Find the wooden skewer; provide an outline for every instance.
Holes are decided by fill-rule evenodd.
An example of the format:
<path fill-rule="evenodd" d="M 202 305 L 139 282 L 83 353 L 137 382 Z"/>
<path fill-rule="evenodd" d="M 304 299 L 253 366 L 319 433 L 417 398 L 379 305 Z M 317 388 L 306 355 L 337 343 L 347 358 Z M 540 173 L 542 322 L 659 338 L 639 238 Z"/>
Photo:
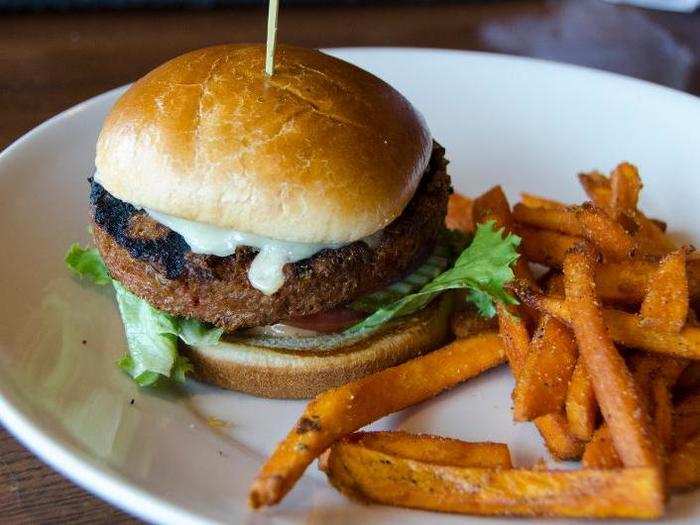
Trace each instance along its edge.
<path fill-rule="evenodd" d="M 274 72 L 274 57 L 276 45 L 277 27 L 277 23 L 279 7 L 279 0 L 269 0 L 268 7 L 267 39 L 266 48 L 265 75 L 272 76 Z"/>

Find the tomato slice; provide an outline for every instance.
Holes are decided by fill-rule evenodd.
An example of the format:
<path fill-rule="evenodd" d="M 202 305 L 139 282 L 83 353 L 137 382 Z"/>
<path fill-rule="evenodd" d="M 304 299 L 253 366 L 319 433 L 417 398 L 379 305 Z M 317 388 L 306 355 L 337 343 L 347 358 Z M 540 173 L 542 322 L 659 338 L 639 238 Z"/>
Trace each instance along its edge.
<path fill-rule="evenodd" d="M 333 332 L 338 332 L 360 321 L 366 317 L 366 313 L 359 312 L 346 307 L 343 307 L 303 317 L 295 318 L 285 321 L 284 324 L 303 329 L 326 333 Z"/>

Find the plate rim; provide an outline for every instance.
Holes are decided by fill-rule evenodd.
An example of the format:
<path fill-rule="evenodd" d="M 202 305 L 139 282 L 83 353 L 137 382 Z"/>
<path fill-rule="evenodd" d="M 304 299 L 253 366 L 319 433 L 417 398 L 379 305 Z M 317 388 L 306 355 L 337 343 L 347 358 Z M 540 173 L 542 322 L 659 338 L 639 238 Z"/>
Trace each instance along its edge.
<path fill-rule="evenodd" d="M 12 382 L 0 382 L 0 424 L 25 447 L 47 465 L 87 492 L 133 516 L 153 522 L 210 524 L 215 522 L 132 484 L 108 464 L 95 461 L 69 443 L 56 438 L 38 416 L 33 416 L 19 396 L 14 392 Z M 460 55 L 502 62 L 518 62 L 552 69 L 560 69 L 592 75 L 601 79 L 625 82 L 629 85 L 643 86 L 667 97 L 682 98 L 688 103 L 700 104 L 700 97 L 683 91 L 650 81 L 590 67 L 531 57 L 491 52 L 425 47 L 363 46 L 323 48 L 325 52 L 341 55 L 358 51 L 371 54 L 383 52 L 404 54 L 443 55 Z M 22 134 L 0 152 L 0 165 L 26 143 L 62 119 L 79 118 L 79 114 L 91 106 L 124 90 L 130 84 L 125 84 L 89 98 L 58 113 Z"/>

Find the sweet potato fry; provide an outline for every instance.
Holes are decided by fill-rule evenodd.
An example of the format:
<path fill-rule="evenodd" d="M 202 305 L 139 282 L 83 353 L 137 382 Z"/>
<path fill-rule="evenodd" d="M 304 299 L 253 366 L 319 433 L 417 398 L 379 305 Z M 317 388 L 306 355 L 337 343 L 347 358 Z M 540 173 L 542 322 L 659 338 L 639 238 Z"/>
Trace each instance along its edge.
<path fill-rule="evenodd" d="M 584 443 L 573 436 L 569 430 L 566 417 L 562 411 L 559 411 L 535 418 L 534 423 L 544 440 L 546 446 L 549 451 L 556 459 L 564 461 L 580 459 L 584 449 Z"/>
<path fill-rule="evenodd" d="M 506 233 L 514 232 L 513 221 L 508 201 L 500 186 L 495 186 L 474 200 L 472 211 L 474 224 L 478 224 L 490 221 L 494 221 L 496 228 L 504 228 Z M 532 286 L 537 286 L 530 272 L 527 261 L 521 256 L 514 266 L 513 271 L 519 279 L 528 281 Z"/>
<path fill-rule="evenodd" d="M 615 469 L 622 468 L 623 465 L 616 451 L 607 425 L 604 422 L 595 432 L 592 439 L 586 445 L 582 460 L 583 467 L 590 469 Z"/>
<path fill-rule="evenodd" d="M 529 348 L 529 334 L 523 317 L 517 315 L 522 309 L 512 308 L 512 313 L 501 304 L 497 305 L 499 331 L 513 376 L 517 379 L 524 364 Z M 565 417 L 561 411 L 536 418 L 535 423 L 552 454 L 559 459 L 571 459 L 579 457 L 584 447 L 568 431 Z M 474 223 L 478 223 L 493 220 L 497 226 L 512 232 L 513 222 L 508 201 L 498 185 L 476 199 L 473 208 Z M 536 284 L 525 258 L 521 257 L 513 268 L 516 278 L 530 288 L 536 289 Z"/>
<path fill-rule="evenodd" d="M 569 253 L 564 262 L 566 301 L 572 315 L 572 324 L 579 350 L 590 376 L 601 412 L 609 428 L 616 450 L 626 467 L 650 466 L 658 468 L 661 464 L 659 451 L 647 412 L 643 409 L 632 377 L 608 333 L 602 311 L 598 303 L 593 275 L 594 257 L 591 250 L 583 248 Z"/>
<path fill-rule="evenodd" d="M 344 438 L 346 441 L 389 455 L 417 461 L 439 465 L 448 465 L 460 467 L 504 468 L 512 468 L 512 463 L 508 446 L 502 443 L 484 442 L 467 442 L 459 440 L 425 434 L 414 434 L 401 431 L 386 431 L 382 432 L 356 432 Z"/>
<path fill-rule="evenodd" d="M 678 405 L 674 407 L 673 426 L 673 447 L 676 448 L 680 446 L 696 434 L 700 434 L 700 393 L 694 393 L 682 400 Z"/>
<path fill-rule="evenodd" d="M 331 483 L 342 493 L 362 501 L 412 508 L 478 515 L 504 515 L 621 518 L 653 518 L 662 515 L 664 504 L 662 481 L 657 469 L 641 468 L 618 470 L 580 470 L 556 471 L 446 466 L 417 461 L 369 449 L 347 438 L 333 445 L 321 464 Z"/>
<path fill-rule="evenodd" d="M 596 288 L 601 300 L 626 304 L 640 304 L 643 300 L 652 277 L 659 267 L 656 263 L 644 260 L 635 260 L 629 259 L 621 262 L 608 262 L 598 265 L 595 272 Z"/>
<path fill-rule="evenodd" d="M 632 212 L 628 217 L 636 231 L 633 236 L 638 246 L 638 250 L 639 254 L 649 256 L 664 256 L 676 249 L 676 245 L 654 221 L 648 218 L 640 211 Z"/>
<path fill-rule="evenodd" d="M 472 221 L 472 209 L 473 201 L 469 198 L 458 193 L 454 193 L 449 197 L 447 214 L 445 220 L 447 228 L 454 229 L 466 232 L 470 232 L 474 230 L 474 225 Z"/>
<path fill-rule="evenodd" d="M 700 486 L 700 435 L 697 435 L 682 445 L 670 455 L 666 472 L 668 487 L 673 490 L 686 490 Z"/>
<path fill-rule="evenodd" d="M 605 176 L 598 172 L 592 172 L 579 174 L 579 180 L 585 192 L 593 203 L 600 208 L 607 209 L 611 208 L 612 196 L 612 192 L 610 180 Z"/>
<path fill-rule="evenodd" d="M 433 352 L 322 393 L 309 403 L 304 413 L 287 436 L 278 446 L 259 473 L 251 488 L 249 502 L 253 508 L 275 504 L 288 492 L 310 463 L 336 440 L 384 416 L 433 397 L 441 392 L 504 362 L 505 354 L 500 338 L 494 333 L 485 333 L 468 339 L 461 339 Z"/>
<path fill-rule="evenodd" d="M 590 378 L 583 359 L 579 358 L 570 381 L 566 398 L 566 413 L 570 432 L 576 437 L 584 441 L 590 441 L 594 432 L 597 419 L 598 409 L 592 382 Z"/>
<path fill-rule="evenodd" d="M 564 209 L 567 207 L 564 203 L 554 200 L 537 195 L 525 192 L 521 192 L 521 202 L 526 206 L 533 208 L 556 209 Z"/>
<path fill-rule="evenodd" d="M 521 237 L 522 241 L 519 248 L 525 259 L 531 262 L 538 263 L 549 267 L 560 268 L 567 252 L 574 246 L 582 240 L 582 238 L 566 235 L 556 232 L 544 230 L 518 225 L 515 229 L 515 233 Z"/>
<path fill-rule="evenodd" d="M 606 324 L 611 335 L 615 341 L 628 347 L 661 354 L 665 354 L 688 359 L 700 359 L 700 328 L 687 326 L 677 334 L 652 330 L 646 327 L 639 316 L 612 309 L 605 309 L 604 314 Z"/>
<path fill-rule="evenodd" d="M 644 326 L 639 316 L 622 311 L 609 308 L 604 308 L 603 315 L 608 332 L 614 341 L 628 347 L 655 353 L 696 360 L 700 360 L 700 327 L 687 326 L 677 334 L 650 329 Z M 548 296 L 520 287 L 513 288 L 518 297 L 523 303 L 540 312 L 547 313 L 561 320 L 571 326 L 573 317 L 565 300 L 556 297 Z"/>
<path fill-rule="evenodd" d="M 528 349 L 529 337 L 524 321 L 520 316 L 519 308 L 506 309 L 502 304 L 497 305 L 499 328 L 499 332 L 503 341 L 509 364 L 513 370 L 515 378 L 524 364 Z M 513 223 L 509 204 L 500 186 L 496 186 L 474 200 L 473 212 L 475 224 L 494 220 L 496 228 L 503 228 L 508 232 L 512 231 Z M 521 257 L 514 267 L 514 274 L 520 279 L 534 286 L 534 281 L 526 262 Z"/>
<path fill-rule="evenodd" d="M 574 213 L 567 209 L 553 208 L 532 208 L 520 203 L 514 206 L 513 211 L 513 216 L 514 220 L 521 224 L 532 227 L 558 232 L 569 235 L 578 236 L 582 236 L 584 232 Z"/>
<path fill-rule="evenodd" d="M 514 417 L 516 421 L 530 420 L 549 413 L 560 411 L 563 406 L 569 381 L 575 365 L 578 353 L 573 336 L 569 329 L 559 321 L 546 315 L 540 318 L 537 330 L 530 343 L 530 347 L 523 368 L 518 376 L 513 396 L 514 404 Z"/>
<path fill-rule="evenodd" d="M 620 224 L 615 221 L 600 208 L 588 204 L 584 204 L 573 209 L 576 218 L 583 230 L 583 236 L 596 246 L 608 261 L 625 260 L 634 252 L 636 245 L 633 239 Z"/>
<path fill-rule="evenodd" d="M 451 318 L 451 326 L 453 334 L 459 338 L 466 338 L 484 332 L 497 330 L 498 324 L 496 318 L 486 318 L 482 316 L 473 308 L 467 308 L 464 310 L 454 312 Z"/>
<path fill-rule="evenodd" d="M 688 391 L 700 387 L 700 362 L 694 361 L 695 362 L 690 362 L 680 375 L 675 385 L 677 389 Z"/>
<path fill-rule="evenodd" d="M 661 261 L 658 268 L 649 281 L 647 293 L 641 306 L 641 315 L 643 324 L 663 331 L 679 332 L 685 324 L 688 315 L 689 303 L 688 283 L 686 275 L 686 253 L 683 248 L 670 254 Z"/>
<path fill-rule="evenodd" d="M 658 439 L 664 450 L 668 450 L 672 447 L 673 433 L 673 411 L 671 394 L 665 378 L 659 375 L 653 378 L 651 385 L 651 402 L 652 406 L 651 415 Z"/>
<path fill-rule="evenodd" d="M 642 188 L 642 183 L 637 168 L 633 165 L 625 162 L 618 165 L 612 173 L 610 178 L 611 194 L 611 206 L 615 215 L 632 212 L 636 211 L 639 195 Z"/>
<path fill-rule="evenodd" d="M 658 264 L 645 260 L 629 260 L 620 262 L 600 264 L 596 269 L 596 284 L 599 296 L 606 301 L 633 304 L 641 303 L 652 279 L 658 269 Z M 697 301 L 700 297 L 700 259 L 688 258 L 686 266 L 686 273 L 690 298 Z"/>

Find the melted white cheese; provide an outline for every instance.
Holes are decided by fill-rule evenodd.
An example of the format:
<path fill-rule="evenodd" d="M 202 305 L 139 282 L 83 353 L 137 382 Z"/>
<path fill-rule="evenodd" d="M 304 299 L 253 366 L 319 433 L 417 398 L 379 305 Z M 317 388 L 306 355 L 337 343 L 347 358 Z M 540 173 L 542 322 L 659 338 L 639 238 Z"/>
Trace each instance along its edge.
<path fill-rule="evenodd" d="M 247 246 L 259 249 L 259 253 L 253 261 L 248 271 L 248 277 L 251 285 L 265 294 L 270 296 L 284 284 L 283 265 L 305 259 L 326 248 L 336 249 L 344 244 L 322 244 L 279 241 L 265 237 L 186 220 L 146 208 L 147 213 L 155 220 L 181 235 L 194 253 L 213 255 L 223 257 L 233 254 L 238 246 Z"/>

